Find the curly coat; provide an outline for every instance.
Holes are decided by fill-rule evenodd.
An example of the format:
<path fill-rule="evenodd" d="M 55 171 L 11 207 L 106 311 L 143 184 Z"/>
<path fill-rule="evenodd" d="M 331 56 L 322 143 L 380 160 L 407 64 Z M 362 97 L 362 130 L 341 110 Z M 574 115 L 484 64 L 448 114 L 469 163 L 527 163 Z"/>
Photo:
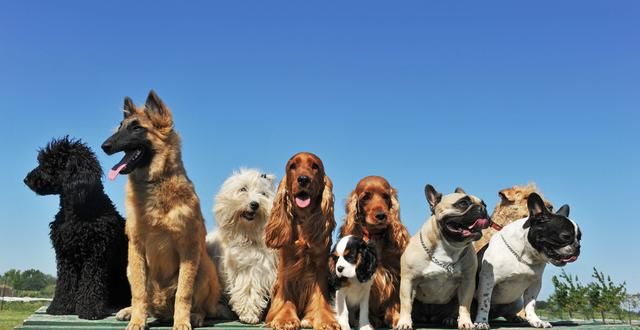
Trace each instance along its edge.
<path fill-rule="evenodd" d="M 104 193 L 102 181 L 102 170 L 94 153 L 83 142 L 65 137 L 51 142 L 38 153 L 38 166 L 29 173 L 24 181 L 30 189 L 40 195 L 60 194 L 60 209 L 50 227 L 50 237 L 56 254 L 57 270 L 57 280 L 54 298 L 47 310 L 48 314 L 61 315 L 74 314 L 85 319 L 98 319 L 108 316 L 114 308 L 119 308 L 129 304 L 131 297 L 126 275 L 127 255 L 127 241 L 124 230 L 125 221 L 118 213 L 108 196 Z"/>

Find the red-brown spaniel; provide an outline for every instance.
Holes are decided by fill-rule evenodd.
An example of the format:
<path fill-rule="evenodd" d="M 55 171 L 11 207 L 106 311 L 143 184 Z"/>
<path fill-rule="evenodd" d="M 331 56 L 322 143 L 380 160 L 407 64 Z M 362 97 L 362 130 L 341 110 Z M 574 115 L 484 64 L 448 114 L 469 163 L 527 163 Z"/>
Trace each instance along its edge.
<path fill-rule="evenodd" d="M 279 250 L 279 266 L 271 306 L 266 318 L 266 324 L 276 330 L 300 330 L 301 319 L 317 330 L 340 330 L 340 326 L 335 319 L 334 312 L 328 301 L 328 281 L 329 273 L 327 264 L 332 238 L 332 232 L 335 227 L 334 210 L 334 200 L 331 181 L 326 174 L 322 161 L 315 155 L 310 153 L 299 153 L 290 158 L 286 166 L 286 173 L 279 185 L 270 218 L 265 229 L 266 246 Z"/>
<path fill-rule="evenodd" d="M 375 246 L 378 259 L 378 263 L 370 297 L 370 319 L 373 327 L 393 327 L 399 319 L 400 258 L 409 240 L 409 235 L 407 230 L 401 222 L 399 204 L 396 191 L 385 178 L 378 176 L 369 176 L 360 180 L 347 201 L 345 222 L 340 231 L 341 238 L 347 235 L 361 236 L 369 240 L 369 244 Z"/>

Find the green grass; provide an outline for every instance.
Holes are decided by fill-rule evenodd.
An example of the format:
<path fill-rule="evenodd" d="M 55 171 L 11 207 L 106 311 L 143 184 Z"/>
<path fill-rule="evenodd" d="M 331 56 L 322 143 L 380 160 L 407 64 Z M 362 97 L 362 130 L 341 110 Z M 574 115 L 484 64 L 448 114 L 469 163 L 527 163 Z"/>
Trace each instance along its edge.
<path fill-rule="evenodd" d="M 27 303 L 21 302 L 4 302 L 3 309 L 0 313 L 0 330 L 7 330 L 14 329 L 14 327 L 21 325 L 24 320 L 30 315 L 34 313 L 37 309 L 49 303 L 47 302 L 31 302 Z"/>

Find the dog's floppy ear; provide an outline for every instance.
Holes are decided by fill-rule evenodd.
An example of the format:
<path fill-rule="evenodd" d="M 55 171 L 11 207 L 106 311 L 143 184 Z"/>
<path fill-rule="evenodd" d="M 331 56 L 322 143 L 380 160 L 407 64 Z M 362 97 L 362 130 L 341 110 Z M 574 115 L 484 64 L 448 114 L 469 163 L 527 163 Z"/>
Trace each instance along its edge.
<path fill-rule="evenodd" d="M 527 199 L 527 203 L 529 212 L 529 218 L 524 222 L 523 228 L 528 228 L 533 222 L 537 222 L 544 221 L 544 214 L 548 213 L 543 200 L 537 193 L 531 193 Z"/>
<path fill-rule="evenodd" d="M 362 231 L 360 226 L 358 226 L 359 220 L 359 200 L 358 195 L 355 188 L 350 194 L 346 202 L 345 207 L 345 219 L 344 224 L 341 230 L 341 236 L 351 235 L 363 235 Z"/>
<path fill-rule="evenodd" d="M 557 214 L 568 218 L 569 217 L 570 209 L 569 205 L 565 204 L 561 206 L 556 213 Z"/>
<path fill-rule="evenodd" d="M 434 214 L 436 205 L 440 202 L 442 198 L 442 194 L 437 191 L 432 185 L 428 184 L 425 187 L 425 195 L 431 210 Z"/>
<path fill-rule="evenodd" d="M 358 259 L 358 264 L 356 268 L 356 276 L 359 282 L 365 282 L 369 280 L 373 275 L 377 267 L 377 259 L 375 251 L 370 245 L 363 241 L 362 240 L 359 250 L 360 255 Z"/>
<path fill-rule="evenodd" d="M 145 108 L 147 116 L 151 119 L 156 127 L 162 128 L 167 127 L 172 127 L 173 123 L 172 119 L 172 115 L 169 109 L 159 97 L 154 90 L 150 90 L 149 94 L 145 103 Z"/>
<path fill-rule="evenodd" d="M 270 217 L 265 227 L 265 242 L 267 246 L 274 249 L 278 249 L 293 243 L 293 219 L 291 211 L 291 202 L 287 190 L 287 175 L 285 175 L 280 182 L 276 194 Z"/>
<path fill-rule="evenodd" d="M 124 117 L 125 119 L 132 115 L 136 112 L 136 107 L 131 98 L 127 96 L 124 99 L 124 109 L 123 107 L 124 113 Z"/>
<path fill-rule="evenodd" d="M 400 206 L 398 198 L 397 191 L 392 188 L 391 191 L 391 198 L 390 217 L 389 222 L 390 230 L 388 230 L 388 233 L 391 243 L 395 245 L 400 251 L 404 251 L 405 248 L 408 243 L 409 239 L 409 235 L 404 225 L 402 225 L 400 217 Z"/>
<path fill-rule="evenodd" d="M 338 284 L 339 279 L 338 278 L 335 270 L 336 264 L 336 258 L 334 258 L 335 248 L 335 246 L 329 255 L 328 264 L 329 275 L 328 282 L 328 283 L 330 291 L 334 291 L 338 289 L 339 283 Z"/>
<path fill-rule="evenodd" d="M 59 175 L 64 175 L 65 177 L 62 183 L 62 198 L 74 205 L 78 205 L 87 203 L 92 195 L 96 192 L 103 189 L 101 180 L 102 170 L 95 158 L 89 161 L 85 159 L 79 159 L 75 156 L 72 156 L 67 159 L 67 165 L 64 173 L 59 173 Z"/>
<path fill-rule="evenodd" d="M 460 187 L 457 187 L 454 192 L 456 193 L 465 194 L 467 193 Z"/>
<path fill-rule="evenodd" d="M 331 245 L 331 241 L 333 230 L 335 227 L 334 206 L 334 202 L 333 185 L 331 180 L 325 173 L 324 178 L 324 186 L 322 194 L 321 209 L 323 215 L 324 221 L 324 232 L 322 237 L 325 238 L 325 244 L 328 250 Z"/>

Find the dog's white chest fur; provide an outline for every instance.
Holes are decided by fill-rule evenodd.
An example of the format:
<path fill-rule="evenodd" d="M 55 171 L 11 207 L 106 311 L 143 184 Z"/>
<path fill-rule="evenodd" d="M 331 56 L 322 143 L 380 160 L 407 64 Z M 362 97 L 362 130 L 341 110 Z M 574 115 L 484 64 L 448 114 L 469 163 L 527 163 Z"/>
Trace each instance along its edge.
<path fill-rule="evenodd" d="M 462 272 L 459 266 L 454 265 L 452 274 L 441 266 L 431 261 L 423 269 L 420 275 L 415 277 L 416 284 L 416 298 L 424 303 L 431 304 L 447 304 L 455 294 L 462 280 Z M 434 257 L 438 260 L 450 260 L 450 258 L 444 250 L 438 247 L 434 253 Z M 425 255 L 425 259 L 429 258 Z"/>
<path fill-rule="evenodd" d="M 491 302 L 493 304 L 506 304 L 514 302 L 521 297 L 526 289 L 536 282 L 541 280 L 542 275 L 546 265 L 546 259 L 543 257 L 529 245 L 526 237 L 527 233 L 522 227 L 525 219 L 517 221 L 512 225 L 506 227 L 491 238 L 490 244 L 483 257 L 481 267 L 492 267 L 494 285 Z M 518 260 L 516 255 L 520 256 L 522 261 Z"/>

